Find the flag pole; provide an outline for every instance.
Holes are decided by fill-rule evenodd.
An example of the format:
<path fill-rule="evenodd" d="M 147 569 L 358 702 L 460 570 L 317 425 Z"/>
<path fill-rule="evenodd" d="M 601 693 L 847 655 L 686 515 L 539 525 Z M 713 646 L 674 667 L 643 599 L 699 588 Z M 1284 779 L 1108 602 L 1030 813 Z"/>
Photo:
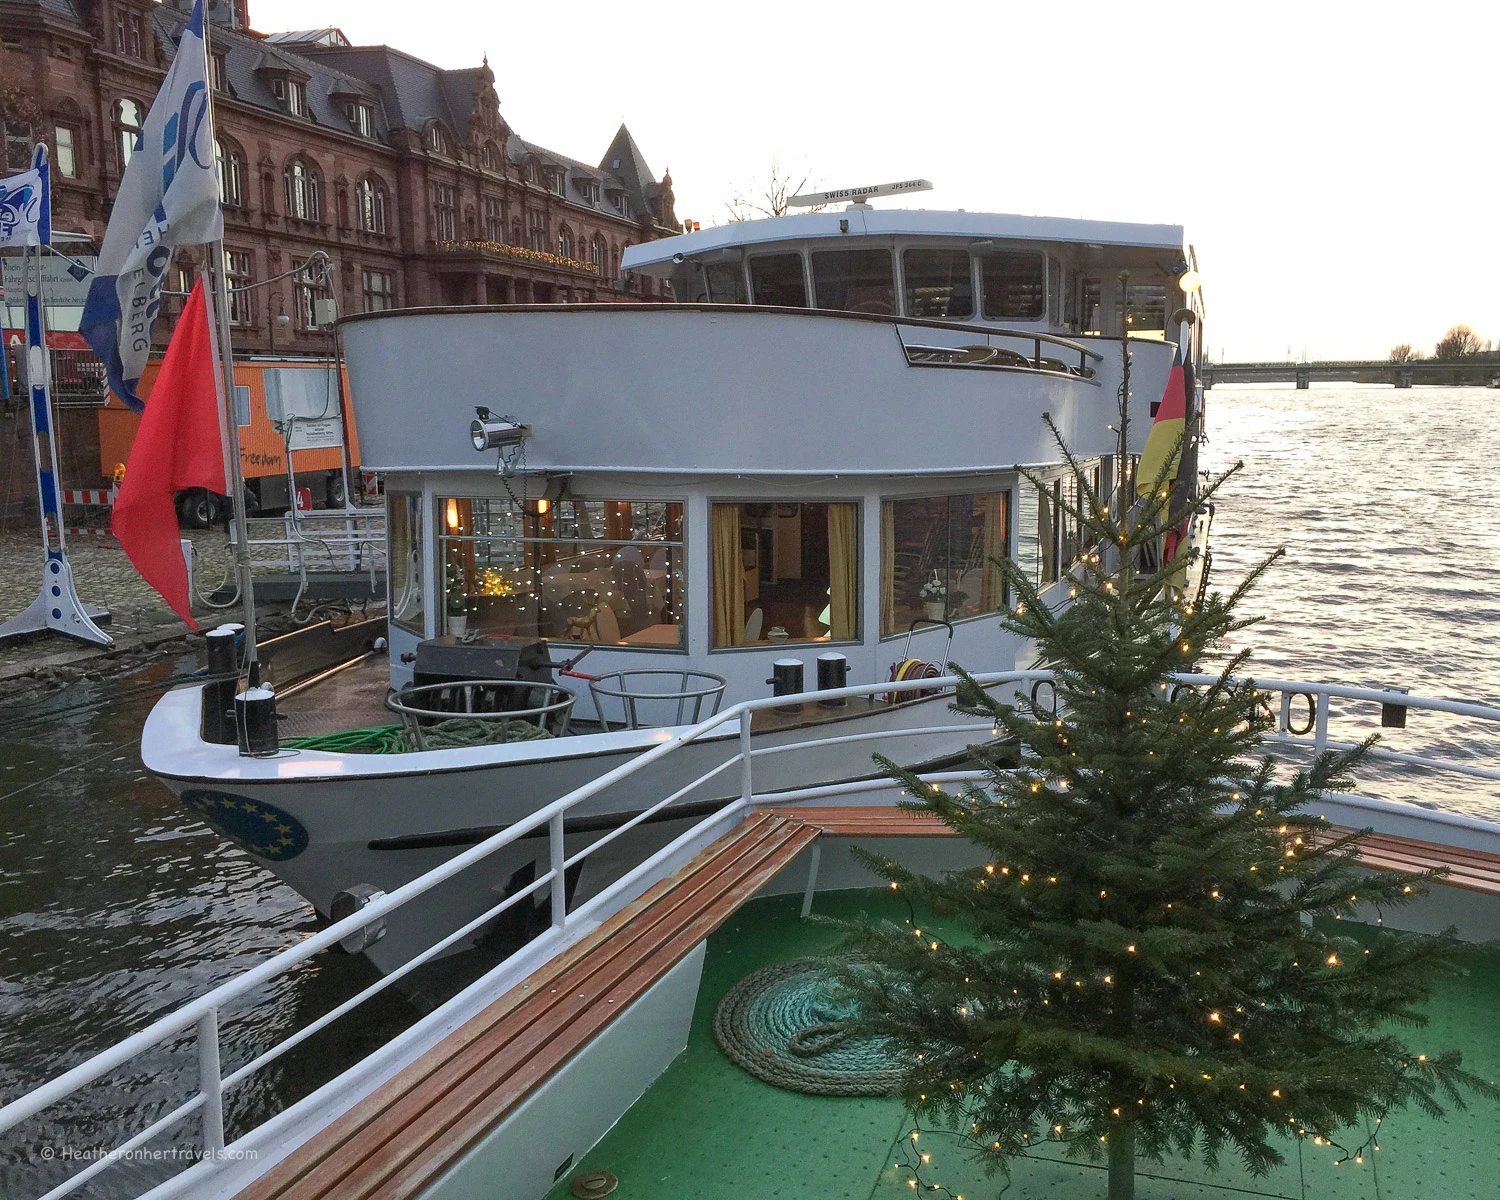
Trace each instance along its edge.
<path fill-rule="evenodd" d="M 205 289 L 212 300 L 213 318 L 209 323 L 210 340 L 219 368 L 216 378 L 216 392 L 226 457 L 225 479 L 231 501 L 232 521 L 231 541 L 234 555 L 236 579 L 242 600 L 246 647 L 245 653 L 253 686 L 259 682 L 255 603 L 248 543 L 247 514 L 238 424 L 233 405 L 234 384 L 229 305 L 224 246 L 222 239 L 208 244 L 208 261 L 204 266 L 210 287 Z M 204 78 L 207 82 L 207 121 L 209 129 L 209 145 L 217 147 L 215 106 L 210 42 L 211 23 L 205 11 L 203 22 Z"/>

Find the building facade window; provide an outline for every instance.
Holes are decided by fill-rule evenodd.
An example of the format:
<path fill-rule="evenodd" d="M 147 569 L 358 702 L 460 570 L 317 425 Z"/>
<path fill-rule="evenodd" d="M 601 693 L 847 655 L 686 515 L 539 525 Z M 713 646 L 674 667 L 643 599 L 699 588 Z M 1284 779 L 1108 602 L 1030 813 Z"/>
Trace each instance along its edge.
<path fill-rule="evenodd" d="M 113 114 L 117 144 L 120 150 L 120 163 L 122 171 L 132 158 L 140 134 L 142 115 L 140 104 L 127 98 L 115 102 Z"/>
<path fill-rule="evenodd" d="M 483 170 L 499 173 L 503 170 L 502 159 L 498 146 L 493 141 L 488 141 L 483 144 L 480 154 L 480 164 Z"/>
<path fill-rule="evenodd" d="M 249 290 L 253 280 L 252 258 L 248 252 L 226 250 L 224 256 L 226 284 L 229 290 L 229 316 L 232 324 L 243 326 L 254 324 L 253 290 Z"/>
<path fill-rule="evenodd" d="M 356 189 L 359 227 L 366 232 L 382 235 L 388 233 L 387 212 L 387 198 L 384 189 L 370 179 L 361 180 Z"/>
<path fill-rule="evenodd" d="M 571 259 L 574 255 L 574 246 L 573 235 L 567 227 L 563 226 L 559 230 L 557 253 L 562 257 Z"/>
<path fill-rule="evenodd" d="M 1001 611 L 1006 601 L 1004 578 L 997 561 L 1009 557 L 1009 492 L 895 499 L 883 502 L 881 529 L 881 635 L 888 636 L 906 633 L 915 619 L 956 620 Z"/>
<path fill-rule="evenodd" d="M 544 252 L 548 249 L 547 224 L 545 214 L 532 210 L 528 215 L 527 245 L 532 250 Z"/>
<path fill-rule="evenodd" d="M 321 222 L 321 182 L 316 171 L 298 158 L 292 161 L 285 170 L 284 175 L 287 214 L 289 218 L 311 222 Z"/>
<path fill-rule="evenodd" d="M 434 122 L 427 128 L 426 143 L 429 150 L 435 153 L 451 157 L 451 150 L 449 141 L 445 132 L 440 124 Z"/>
<path fill-rule="evenodd" d="M 465 616 L 467 626 L 485 634 L 567 640 L 662 650 L 683 648 L 685 571 L 682 504 L 676 502 L 566 499 L 554 502 L 480 498 L 438 499 L 444 612 Z"/>
<path fill-rule="evenodd" d="M 455 189 L 451 186 L 437 183 L 433 188 L 433 207 L 434 237 L 441 242 L 451 242 L 456 240 L 457 221 Z"/>
<path fill-rule="evenodd" d="M 859 570 L 859 505 L 854 503 L 744 503 L 711 504 L 711 559 L 713 647 L 858 640 L 860 627 Z"/>
<path fill-rule="evenodd" d="M 356 101 L 350 103 L 347 109 L 347 114 L 354 131 L 361 136 L 372 139 L 375 135 L 374 114 L 372 105 L 364 102 Z"/>
<path fill-rule="evenodd" d="M 364 311 L 383 311 L 395 307 L 394 275 L 388 272 L 364 270 L 362 274 L 362 284 Z"/>
<path fill-rule="evenodd" d="M 214 91 L 227 94 L 228 90 L 226 67 L 226 55 L 222 53 L 213 53 L 210 60 L 210 82 Z"/>
<path fill-rule="evenodd" d="M 73 128 L 63 125 L 57 125 L 54 130 L 56 150 L 54 158 L 57 171 L 61 177 L 72 179 L 77 177 L 77 135 Z"/>
<path fill-rule="evenodd" d="M 242 161 L 238 151 L 220 141 L 216 143 L 216 163 L 221 203 L 227 207 L 238 207 L 242 205 L 243 186 L 243 176 Z"/>
<path fill-rule="evenodd" d="M 485 239 L 494 243 L 504 243 L 506 239 L 506 226 L 503 202 L 496 198 L 488 198 L 484 201 L 485 221 Z"/>
<path fill-rule="evenodd" d="M 283 76 L 275 79 L 273 83 L 273 95 L 289 114 L 304 117 L 308 114 L 306 87 L 305 82 Z"/>
<path fill-rule="evenodd" d="M 141 14 L 129 11 L 118 11 L 116 15 L 115 30 L 115 49 L 117 53 L 139 59 L 143 57 L 144 42 L 143 33 L 143 23 Z"/>
<path fill-rule="evenodd" d="M 605 267 L 605 245 L 603 239 L 597 234 L 590 240 L 590 259 L 602 277 Z"/>
<path fill-rule="evenodd" d="M 519 247 L 523 245 L 522 226 L 519 218 L 513 218 L 510 227 L 511 234 L 510 239 L 510 244 L 514 246 Z"/>

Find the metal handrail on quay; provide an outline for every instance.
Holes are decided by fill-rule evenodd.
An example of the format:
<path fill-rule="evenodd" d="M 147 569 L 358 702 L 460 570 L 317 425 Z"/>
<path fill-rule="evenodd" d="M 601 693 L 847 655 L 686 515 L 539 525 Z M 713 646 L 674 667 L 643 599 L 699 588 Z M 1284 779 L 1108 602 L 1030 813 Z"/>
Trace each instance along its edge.
<path fill-rule="evenodd" d="M 6 1132 L 168 1039 L 193 1031 L 197 1042 L 199 1088 L 193 1096 L 46 1193 L 44 1200 L 71 1195 L 102 1171 L 184 1119 L 199 1113 L 204 1152 L 197 1162 L 150 1191 L 155 1200 L 167 1200 L 223 1170 L 246 1152 L 269 1141 L 345 1091 L 338 1077 L 225 1145 L 223 1094 L 513 906 L 546 890 L 551 900 L 551 927 L 492 969 L 470 989 L 509 988 L 521 967 L 570 944 L 702 838 L 730 829 L 753 807 L 809 801 L 854 793 L 902 789 L 901 781 L 880 778 L 822 785 L 756 795 L 753 761 L 764 756 L 835 743 L 917 737 L 940 730 L 984 730 L 983 723 L 938 723 L 876 734 L 836 735 L 790 745 L 751 748 L 753 715 L 788 703 L 785 696 L 743 702 L 686 729 L 455 856 L 434 869 L 245 972 L 0 1109 L 0 1133 Z M 219 1038 L 220 1013 L 228 1005 L 322 951 L 375 927 L 386 915 L 507 846 L 546 827 L 550 868 L 526 887 L 510 895 L 401 966 L 228 1074 L 222 1075 Z M 736 754 L 572 855 L 565 854 L 564 821 L 573 808 L 733 721 L 739 729 Z M 572 912 L 567 911 L 565 877 L 570 868 L 714 778 L 738 767 L 738 795 Z M 1272 742 L 1320 751 L 1354 744 L 1329 738 L 1331 700 L 1374 703 L 1405 711 L 1432 711 L 1495 723 L 1500 729 L 1500 708 L 1381 689 L 1355 688 L 1301 681 L 1256 679 L 1256 686 L 1282 702 Z M 1324 797 L 1371 816 L 1397 813 L 1500 844 L 1500 823 L 1353 794 Z M 961 680 L 949 677 L 863 685 L 799 694 L 798 701 L 813 702 L 954 689 Z M 1500 779 L 1500 773 L 1466 763 L 1377 750 L 1371 754 L 1386 761 L 1488 780 Z M 988 691 L 1011 684 L 1038 686 L 1054 679 L 1051 670 L 980 673 L 971 677 Z M 982 769 L 924 773 L 919 778 L 934 784 L 975 782 L 987 776 Z M 1171 677 L 1169 703 L 1181 688 L 1213 685 L 1218 675 L 1184 674 Z M 1309 718 L 1299 727 L 1292 719 L 1292 703 L 1301 696 L 1310 704 Z M 381 1056 L 410 1046 L 408 1029 L 374 1053 Z"/>

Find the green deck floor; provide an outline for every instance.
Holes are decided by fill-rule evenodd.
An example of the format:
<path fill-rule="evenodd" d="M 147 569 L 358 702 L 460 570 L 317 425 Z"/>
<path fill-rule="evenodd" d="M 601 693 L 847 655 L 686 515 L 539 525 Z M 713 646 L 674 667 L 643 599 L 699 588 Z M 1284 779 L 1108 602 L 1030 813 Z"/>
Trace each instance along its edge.
<path fill-rule="evenodd" d="M 574 1171 L 608 1169 L 621 1179 L 615 1200 L 896 1200 L 914 1195 L 891 1158 L 893 1140 L 910 1125 L 899 1100 L 812 1097 L 789 1093 L 750 1077 L 725 1059 L 711 1037 L 711 1016 L 721 996 L 740 978 L 767 964 L 825 950 L 836 940 L 836 931 L 798 918 L 800 896 L 753 901 L 710 940 L 688 1048 Z M 1304 1143 L 1299 1180 L 1297 1144 L 1289 1139 L 1284 1149 L 1288 1166 L 1256 1180 L 1233 1164 L 1213 1173 L 1188 1160 L 1140 1168 L 1171 1179 L 1137 1178 L 1138 1200 L 1232 1200 L 1247 1194 L 1315 1200 L 1500 1200 L 1500 1105 L 1480 1098 L 1439 1122 L 1408 1109 L 1385 1120 L 1380 1152 L 1335 1168 L 1329 1151 Z M 1500 1079 L 1500 949 L 1474 949 L 1466 976 L 1439 983 L 1425 1029 L 1405 1032 L 1409 1045 L 1463 1050 L 1466 1066 L 1486 1078 Z M 1004 1200 L 1092 1200 L 1105 1194 L 1103 1170 L 1066 1162 L 1018 1161 Z M 972 1200 L 994 1200 L 1005 1184 L 928 1135 L 937 1178 Z M 836 917 L 863 910 L 901 921 L 906 911 L 889 893 L 875 891 L 819 895 L 815 911 Z M 548 1200 L 567 1200 L 566 1179 Z"/>

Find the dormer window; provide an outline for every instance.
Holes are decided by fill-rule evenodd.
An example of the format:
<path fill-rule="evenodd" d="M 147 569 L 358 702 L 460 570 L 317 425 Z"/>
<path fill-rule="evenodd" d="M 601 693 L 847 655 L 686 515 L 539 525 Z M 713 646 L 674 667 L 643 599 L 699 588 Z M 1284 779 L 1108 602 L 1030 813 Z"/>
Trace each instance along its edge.
<path fill-rule="evenodd" d="M 116 13 L 115 48 L 117 53 L 139 59 L 143 57 L 144 42 L 142 16 L 138 13 L 123 11 Z"/>
<path fill-rule="evenodd" d="M 527 162 L 526 171 L 526 178 L 529 183 L 535 184 L 540 182 L 540 174 L 538 166 L 535 161 Z"/>
<path fill-rule="evenodd" d="M 210 82 L 214 91 L 227 94 L 228 90 L 226 67 L 226 55 L 222 53 L 214 53 L 210 60 Z"/>
<path fill-rule="evenodd" d="M 565 174 L 561 171 L 557 171 L 552 173 L 549 179 L 550 189 L 559 196 L 565 195 Z"/>
<path fill-rule="evenodd" d="M 426 138 L 426 146 L 431 152 L 448 156 L 452 154 L 448 139 L 441 125 L 435 122 L 428 127 Z"/>
<path fill-rule="evenodd" d="M 577 181 L 577 185 L 585 200 L 596 206 L 600 201 L 600 185 L 598 181 L 589 179 L 582 179 Z"/>
<path fill-rule="evenodd" d="M 362 137 L 371 138 L 375 137 L 375 129 L 373 105 L 362 101 L 352 101 L 347 105 L 346 114 L 355 132 Z"/>
<path fill-rule="evenodd" d="M 276 99 L 289 114 L 305 118 L 308 113 L 306 87 L 303 81 L 280 75 L 273 82 L 273 93 Z"/>

